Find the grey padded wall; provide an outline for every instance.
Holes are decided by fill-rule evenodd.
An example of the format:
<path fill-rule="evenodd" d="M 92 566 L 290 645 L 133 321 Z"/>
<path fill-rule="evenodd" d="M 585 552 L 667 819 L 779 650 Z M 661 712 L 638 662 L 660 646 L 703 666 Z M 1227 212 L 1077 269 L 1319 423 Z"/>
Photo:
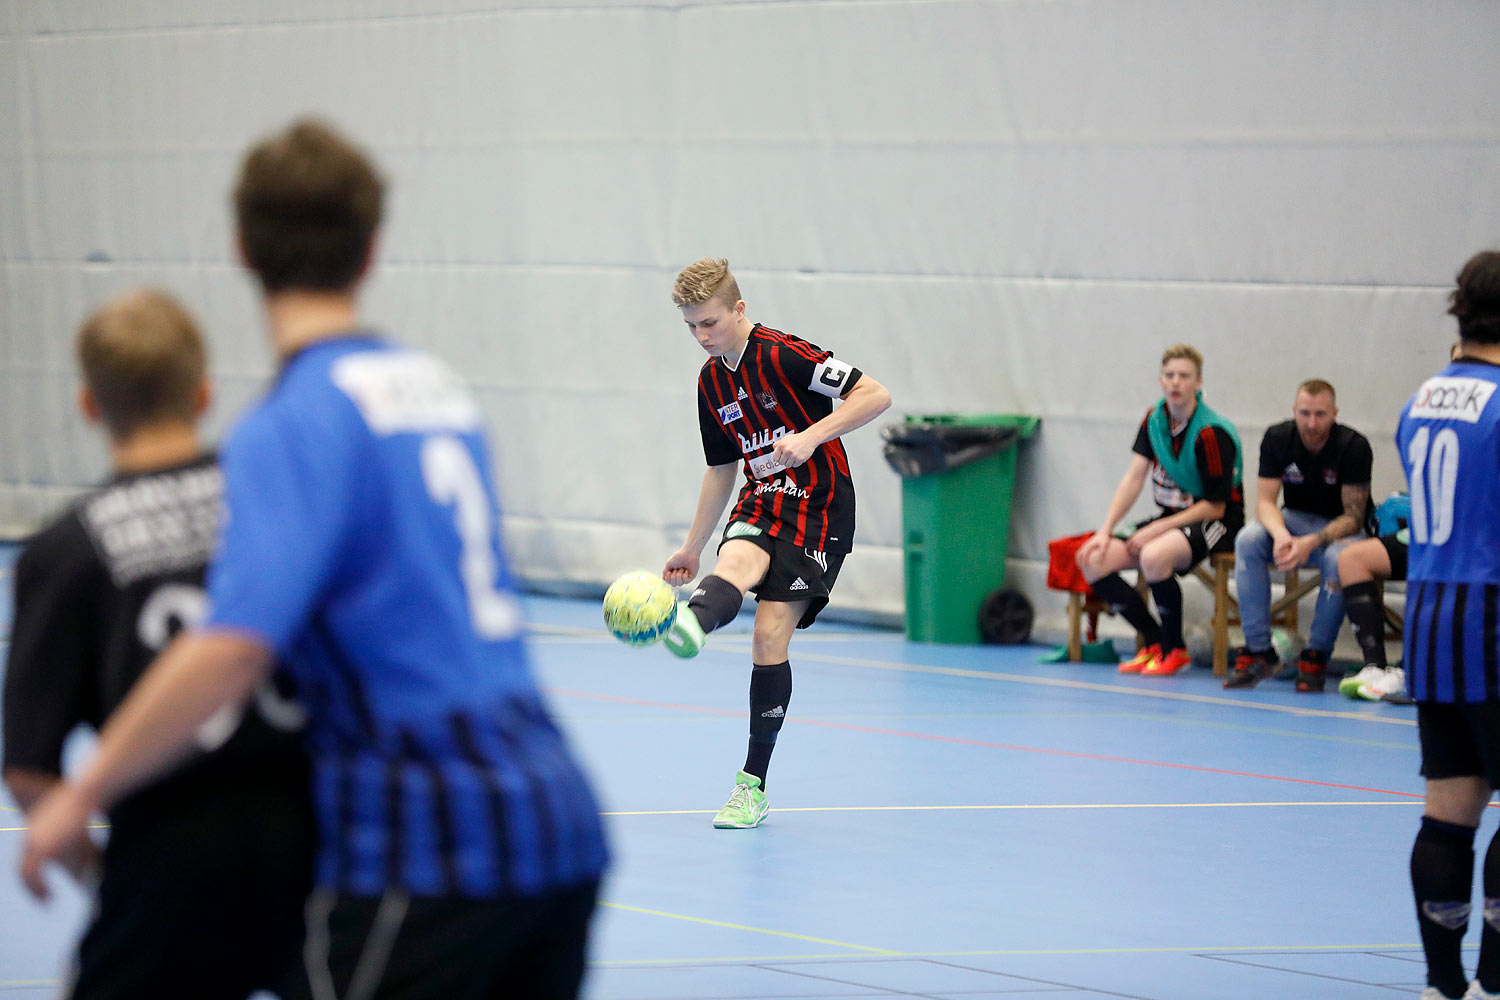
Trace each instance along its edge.
<path fill-rule="evenodd" d="M 1207 354 L 1207 398 L 1237 422 L 1252 455 L 1263 428 L 1288 412 L 1294 383 L 1315 374 L 1338 385 L 1343 416 L 1375 441 L 1377 493 L 1400 484 L 1390 438 L 1401 400 L 1444 357 L 1452 328 L 1442 300 L 1456 268 L 1472 250 L 1500 244 L 1499 6 L 1490 1 L 1019 0 L 1015 2 L 479 3 L 437 0 L 88 3 L 0 0 L 0 526 L 19 532 L 104 470 L 104 451 L 72 414 L 71 332 L 90 304 L 128 284 L 159 283 L 183 295 L 210 330 L 219 395 L 213 433 L 263 387 L 271 369 L 252 287 L 231 263 L 226 191 L 245 143 L 306 111 L 326 115 L 371 147 L 393 181 L 389 223 L 367 305 L 376 324 L 445 356 L 469 377 L 495 431 L 510 544 L 521 574 L 540 583 L 601 583 L 636 564 L 656 568 L 682 539 L 702 471 L 691 392 L 701 357 L 666 296 L 676 270 L 705 253 L 731 258 L 753 317 L 828 347 L 888 384 L 899 412 L 1012 411 L 1042 415 L 1042 434 L 1022 452 L 1010 576 L 1056 615 L 1040 584 L 1046 538 L 1094 527 L 1120 474 L 1165 345 L 1186 339 Z M 880 614 L 901 610 L 900 491 L 872 426 L 849 437 L 861 523 L 835 606 Z"/>

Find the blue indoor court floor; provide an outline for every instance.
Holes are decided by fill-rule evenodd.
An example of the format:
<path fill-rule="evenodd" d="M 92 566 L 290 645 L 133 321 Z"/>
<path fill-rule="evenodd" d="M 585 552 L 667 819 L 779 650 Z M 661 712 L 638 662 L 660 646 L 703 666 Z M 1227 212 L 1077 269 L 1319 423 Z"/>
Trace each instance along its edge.
<path fill-rule="evenodd" d="M 1414 709 L 1294 693 L 1289 682 L 1275 679 L 1250 692 L 1225 692 L 1205 669 L 1166 679 L 1121 677 L 1108 665 L 1038 665 L 1036 647 L 952 647 L 907 643 L 900 634 L 823 621 L 792 644 L 795 691 L 768 780 L 772 811 L 758 831 L 718 831 L 710 826 L 745 752 L 749 616 L 716 635 L 695 661 L 623 646 L 601 630 L 597 602 L 530 597 L 534 658 L 541 682 L 597 784 L 616 857 L 598 916 L 586 995 L 594 1000 L 889 997 L 960 998 L 1350 998 L 1416 995 L 1424 975 L 1405 869 L 1421 810 Z M 76 892 L 39 908 L 24 895 L 13 875 L 21 817 L 10 810 L 0 837 L 0 994 L 22 997 L 50 996 L 85 908 Z"/>

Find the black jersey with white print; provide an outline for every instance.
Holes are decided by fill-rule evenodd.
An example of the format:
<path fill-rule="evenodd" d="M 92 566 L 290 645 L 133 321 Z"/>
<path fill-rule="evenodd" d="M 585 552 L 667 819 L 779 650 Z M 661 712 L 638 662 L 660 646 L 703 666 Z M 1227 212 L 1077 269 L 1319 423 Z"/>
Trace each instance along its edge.
<path fill-rule="evenodd" d="M 860 370 L 799 338 L 755 324 L 737 364 L 732 368 L 724 358 L 709 358 L 699 375 L 699 420 L 706 462 L 713 467 L 740 460 L 746 478 L 730 518 L 762 528 L 766 533 L 810 550 L 847 553 L 851 548 L 855 525 L 855 496 L 846 452 L 839 438 L 821 444 L 801 467 L 789 469 L 777 462 L 771 446 L 780 437 L 805 430 L 832 412 L 834 400 L 843 397 L 861 378 Z"/>
<path fill-rule="evenodd" d="M 65 742 L 76 726 L 100 727 L 175 633 L 201 619 L 205 609 L 204 574 L 218 533 L 223 477 L 211 456 L 169 469 L 118 477 L 72 505 L 26 543 L 14 569 L 15 609 L 4 689 L 4 765 L 60 775 Z M 159 782 L 123 800 L 111 814 L 115 821 L 139 799 L 205 780 L 216 780 L 238 768 L 285 768 L 288 783 L 307 782 L 300 740 L 300 709 L 266 685 L 248 707 L 232 706 L 208 721 L 199 733 L 199 751 Z"/>

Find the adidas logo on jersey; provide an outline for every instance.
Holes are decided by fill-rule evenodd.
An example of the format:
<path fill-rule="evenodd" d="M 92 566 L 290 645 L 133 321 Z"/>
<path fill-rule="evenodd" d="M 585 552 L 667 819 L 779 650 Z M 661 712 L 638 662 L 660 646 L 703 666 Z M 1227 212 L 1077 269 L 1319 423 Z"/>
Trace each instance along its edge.
<path fill-rule="evenodd" d="M 790 586 L 789 589 L 794 591 L 801 590 L 808 590 L 809 586 L 802 578 L 798 577 Z"/>
<path fill-rule="evenodd" d="M 748 400 L 749 396 L 745 388 L 739 386 L 737 398 L 739 400 Z"/>
<path fill-rule="evenodd" d="M 770 718 L 777 719 L 784 718 L 785 714 L 784 706 L 779 705 L 771 709 L 760 714 L 762 718 Z"/>

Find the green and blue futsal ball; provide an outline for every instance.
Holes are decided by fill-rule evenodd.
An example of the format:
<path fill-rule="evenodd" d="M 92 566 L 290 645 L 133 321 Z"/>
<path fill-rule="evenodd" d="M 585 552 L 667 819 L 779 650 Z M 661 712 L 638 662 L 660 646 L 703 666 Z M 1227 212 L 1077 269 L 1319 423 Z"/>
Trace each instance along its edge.
<path fill-rule="evenodd" d="M 677 601 L 675 591 L 658 575 L 643 569 L 627 573 L 615 580 L 608 589 L 603 599 L 603 616 L 607 629 L 618 639 L 632 646 L 645 646 L 658 641 L 677 619 Z"/>

